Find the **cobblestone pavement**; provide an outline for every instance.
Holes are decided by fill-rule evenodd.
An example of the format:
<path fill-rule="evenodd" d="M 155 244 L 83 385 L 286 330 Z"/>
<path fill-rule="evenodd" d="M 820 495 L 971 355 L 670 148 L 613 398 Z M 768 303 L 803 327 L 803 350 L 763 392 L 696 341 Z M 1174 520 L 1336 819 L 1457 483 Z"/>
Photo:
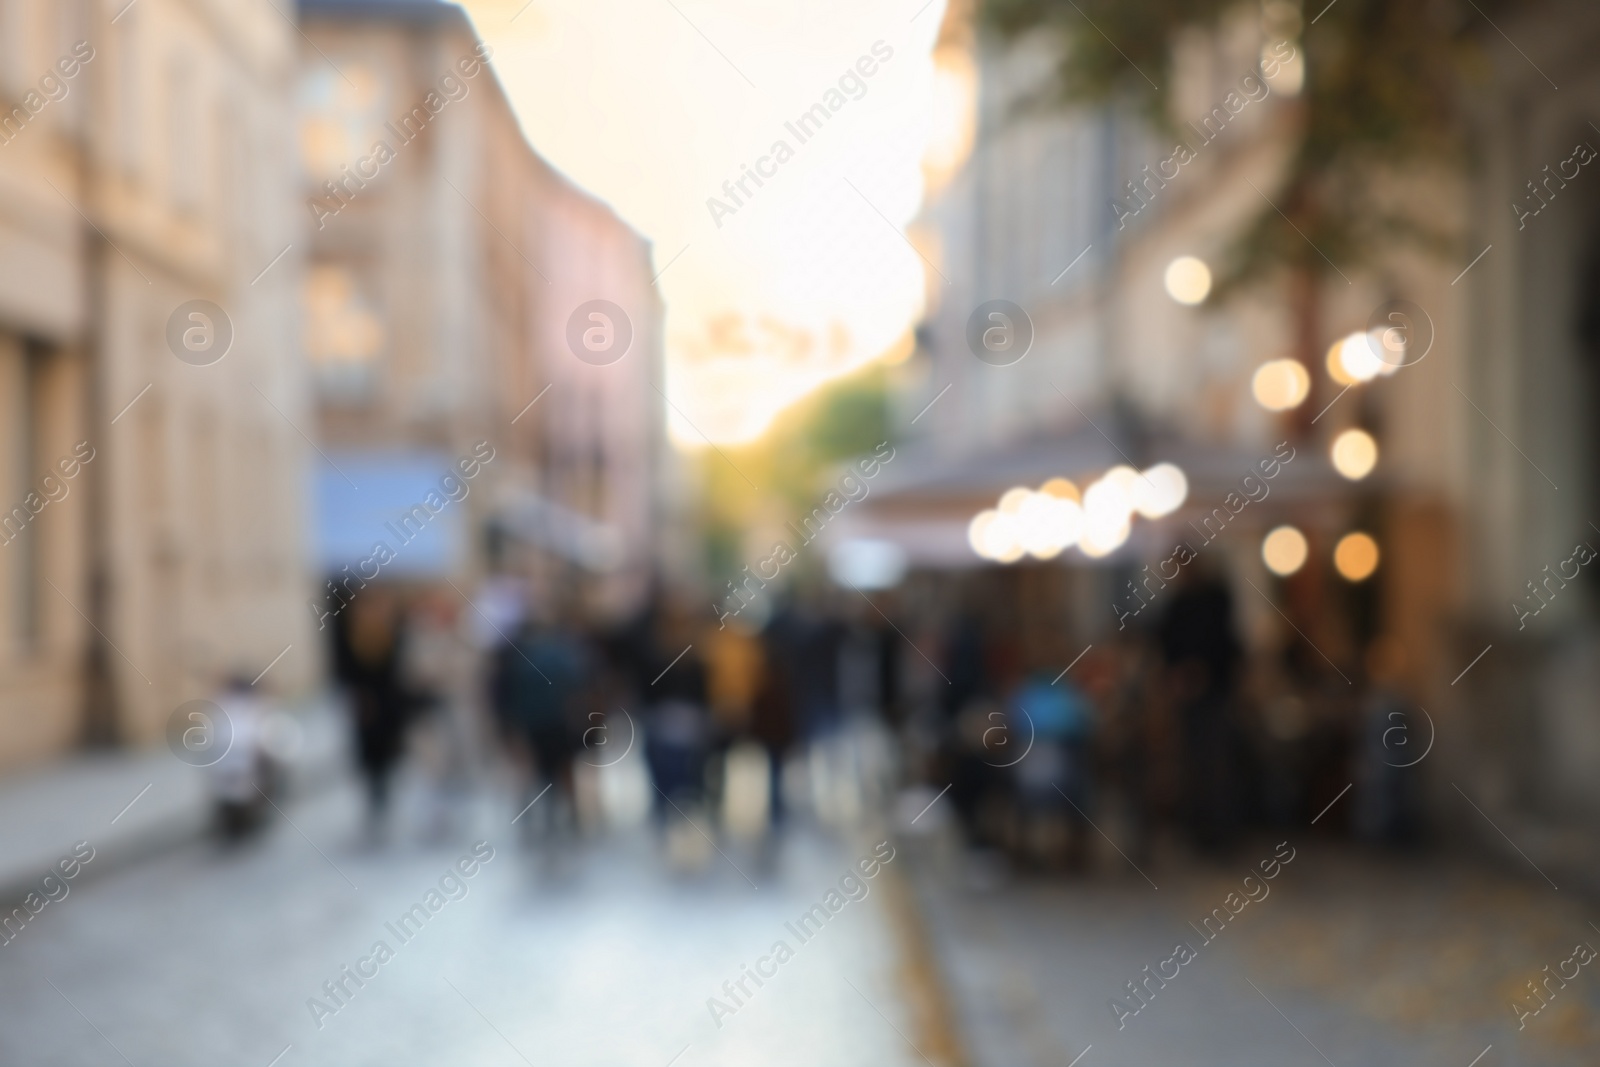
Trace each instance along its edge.
<path fill-rule="evenodd" d="M 1584 966 L 1519 1033 L 1512 998 L 1530 1000 L 1525 984 L 1571 957 L 1578 941 L 1600 946 L 1599 911 L 1574 894 L 1557 892 L 1530 871 L 1496 873 L 1440 857 L 1385 859 L 1324 841 L 1291 842 L 1295 855 L 1258 902 L 1243 904 L 1209 943 L 1195 927 L 1240 889 L 1245 874 L 1275 852 L 1272 841 L 1248 846 L 1228 868 L 1159 863 L 1146 869 L 1153 885 L 1113 853 L 1096 863 L 1095 876 L 1013 878 L 929 842 L 905 849 L 938 964 L 953 992 L 958 1018 L 974 1062 L 985 1067 L 1064 1067 L 1082 1055 L 1079 1067 L 1284 1067 L 1330 1064 L 1340 1067 L 1589 1067 L 1600 1062 L 1600 965 Z M 1140 1008 L 1124 985 L 1133 980 L 1149 993 L 1147 1005 L 1120 1018 L 1110 1001 Z M 1165 965 L 1179 940 L 1194 948 L 1192 961 Z M 1177 977 L 1145 983 L 1145 966 Z"/>
<path fill-rule="evenodd" d="M 0 950 L 0 1064 L 247 1066 L 561 1063 L 650 1067 L 766 1064 L 891 1065 L 925 1062 L 909 1043 L 917 1032 L 902 978 L 886 870 L 803 944 L 788 929 L 871 847 L 798 832 L 770 867 L 731 845 L 697 874 L 672 873 L 642 831 L 575 847 L 555 867 L 522 848 L 508 812 L 487 813 L 481 835 L 495 852 L 470 878 L 441 880 L 469 850 L 470 837 L 438 847 L 404 843 L 369 851 L 357 845 L 355 797 L 342 789 L 289 809 L 263 842 L 232 854 L 198 844 L 73 887 Z M 781 939 L 795 952 L 731 1015 L 714 1021 L 706 1001 L 737 980 Z M 414 903 L 438 909 L 402 932 L 393 927 Z M 338 1011 L 322 986 L 343 979 L 347 992 Z M 358 987 L 342 970 L 345 966 L 376 973 Z M 390 946 L 392 959 L 370 958 L 378 940 Z M 330 1007 L 318 1015 L 307 1002 L 315 996 Z"/>

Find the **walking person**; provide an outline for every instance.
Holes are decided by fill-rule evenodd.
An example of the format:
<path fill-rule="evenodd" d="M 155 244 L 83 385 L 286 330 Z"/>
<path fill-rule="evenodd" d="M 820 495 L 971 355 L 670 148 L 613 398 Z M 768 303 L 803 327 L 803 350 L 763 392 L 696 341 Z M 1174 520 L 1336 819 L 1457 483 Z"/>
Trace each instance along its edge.
<path fill-rule="evenodd" d="M 1157 630 L 1166 663 L 1168 681 L 1178 708 L 1179 730 L 1189 770 L 1184 800 L 1193 841 L 1201 852 L 1219 856 L 1232 845 L 1238 824 L 1236 765 L 1238 731 L 1233 716 L 1236 685 L 1244 653 L 1236 633 L 1232 596 L 1224 582 L 1193 565 L 1185 571 Z"/>
<path fill-rule="evenodd" d="M 705 765 L 710 736 L 707 671 L 698 650 L 694 648 L 695 626 L 687 607 L 671 599 L 660 613 L 646 665 L 652 679 L 644 687 L 647 760 L 655 791 L 654 812 L 657 826 L 665 833 L 671 813 L 702 807 L 705 800 Z"/>
<path fill-rule="evenodd" d="M 748 809 L 734 810 L 739 798 L 736 790 L 730 792 L 730 778 L 740 758 L 741 746 L 748 743 L 756 693 L 764 670 L 762 645 L 747 623 L 735 618 L 730 624 L 705 631 L 707 682 L 710 721 L 711 805 L 726 825 L 741 825 L 743 821 L 761 815 Z"/>
<path fill-rule="evenodd" d="M 1005 747 L 993 750 L 995 759 L 1012 768 L 1021 827 L 1019 844 L 1026 859 L 1050 865 L 1063 861 L 1069 870 L 1083 871 L 1088 860 L 1088 813 L 1093 803 L 1093 744 L 1094 720 L 1090 700 L 1072 679 L 1055 677 L 1041 664 L 1016 687 L 1007 703 Z"/>
<path fill-rule="evenodd" d="M 775 847 L 778 833 L 783 829 L 787 816 L 783 784 L 784 771 L 789 754 L 796 740 L 796 720 L 794 662 L 782 634 L 770 625 L 762 635 L 762 668 L 751 708 L 750 735 L 766 752 L 768 767 L 768 842 Z"/>
<path fill-rule="evenodd" d="M 589 666 L 583 648 L 568 632 L 530 611 L 516 635 L 497 652 L 494 686 L 499 717 L 521 751 L 528 770 L 522 805 L 532 804 L 548 790 L 555 794 L 547 799 L 546 815 L 529 817 L 527 834 L 542 823 L 553 828 L 575 823 L 575 802 L 571 762 L 579 742 L 574 720 Z"/>
<path fill-rule="evenodd" d="M 424 833 L 434 840 L 448 837 L 468 808 L 477 734 L 472 698 L 473 651 L 467 642 L 457 601 L 433 590 L 420 596 L 406 616 L 405 680 L 420 718 L 414 738 L 426 779 Z"/>
<path fill-rule="evenodd" d="M 336 630 L 336 670 L 347 694 L 354 736 L 357 765 L 364 781 L 367 804 L 366 831 L 369 842 L 378 843 L 386 836 L 394 771 L 403 753 L 407 710 L 407 693 L 403 678 L 403 630 L 398 598 L 387 588 L 376 586 L 363 590 L 339 616 L 340 623 Z"/>
<path fill-rule="evenodd" d="M 1418 716 L 1419 706 L 1404 693 L 1405 648 L 1397 638 L 1382 635 L 1371 643 L 1364 658 L 1364 695 L 1360 710 L 1360 733 L 1354 777 L 1357 786 L 1353 807 L 1359 835 L 1372 843 L 1396 848 L 1415 844 L 1422 835 L 1422 797 L 1419 765 L 1432 745 L 1432 727 L 1425 715 Z"/>

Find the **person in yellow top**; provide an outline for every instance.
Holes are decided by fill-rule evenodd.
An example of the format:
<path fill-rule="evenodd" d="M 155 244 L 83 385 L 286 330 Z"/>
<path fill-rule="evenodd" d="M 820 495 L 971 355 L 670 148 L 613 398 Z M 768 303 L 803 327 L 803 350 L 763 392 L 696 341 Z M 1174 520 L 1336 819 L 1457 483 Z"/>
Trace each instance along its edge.
<path fill-rule="evenodd" d="M 720 736 L 730 738 L 745 734 L 749 728 L 752 709 L 765 666 L 763 650 L 758 636 L 749 626 L 735 619 L 731 624 L 718 628 L 707 627 L 705 641 L 709 701 L 714 723 Z"/>
<path fill-rule="evenodd" d="M 714 807 L 727 818 L 726 804 L 729 779 L 729 757 L 736 744 L 749 736 L 755 699 L 765 667 L 761 644 L 752 627 L 741 620 L 735 619 L 718 627 L 707 626 L 703 632 L 707 678 L 707 694 L 712 720 L 712 773 Z"/>

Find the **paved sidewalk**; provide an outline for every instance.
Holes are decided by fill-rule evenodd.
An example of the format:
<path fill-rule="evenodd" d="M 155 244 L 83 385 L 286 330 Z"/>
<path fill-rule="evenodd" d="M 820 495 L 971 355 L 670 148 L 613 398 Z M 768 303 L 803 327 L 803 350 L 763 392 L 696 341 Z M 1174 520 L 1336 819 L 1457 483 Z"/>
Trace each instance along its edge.
<path fill-rule="evenodd" d="M 974 1062 L 982 1067 L 1065 1067 L 1090 1048 L 1079 1067 L 1282 1067 L 1331 1063 L 1341 1067 L 1465 1067 L 1492 1045 L 1478 1067 L 1592 1067 L 1600 1042 L 1600 974 L 1587 969 L 1519 1033 L 1509 1005 L 1528 981 L 1570 955 L 1577 941 L 1600 945 L 1591 910 L 1579 896 L 1443 855 L 1398 860 L 1312 839 L 1293 842 L 1297 858 L 1272 882 L 1269 896 L 1249 905 L 1208 945 L 1192 928 L 1227 897 L 1259 859 L 1272 856 L 1270 842 L 1245 848 L 1229 870 L 1170 862 L 1146 867 L 1158 890 L 1114 854 L 1101 857 L 1091 878 L 1011 878 L 926 842 L 905 852 Z M 1112 998 L 1137 1006 L 1125 987 L 1167 959 L 1181 940 L 1198 954 L 1163 986 L 1119 1029 Z"/>
<path fill-rule="evenodd" d="M 204 772 L 175 758 L 164 746 L 145 749 L 76 755 L 46 767 L 34 768 L 0 779 L 0 902 L 12 902 L 21 897 L 81 840 L 94 848 L 94 858 L 74 881 L 97 878 L 132 861 L 145 858 L 204 833 L 210 816 Z M 325 696 L 291 709 L 302 730 L 299 751 L 289 768 L 290 791 L 327 779 L 331 770 L 343 761 L 343 730 L 338 708 Z"/>

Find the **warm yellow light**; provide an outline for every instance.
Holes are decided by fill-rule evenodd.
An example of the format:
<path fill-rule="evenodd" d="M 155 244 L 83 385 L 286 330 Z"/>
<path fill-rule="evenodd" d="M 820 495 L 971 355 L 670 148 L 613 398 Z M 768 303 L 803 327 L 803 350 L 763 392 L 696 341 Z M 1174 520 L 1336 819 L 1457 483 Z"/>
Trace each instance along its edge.
<path fill-rule="evenodd" d="M 1040 492 L 1032 494 L 1023 502 L 1016 515 L 1019 542 L 1026 552 L 1040 559 L 1050 559 L 1078 540 L 1083 526 L 1083 510 L 1076 501 L 1064 499 Z"/>
<path fill-rule="evenodd" d="M 999 513 L 991 508 L 979 512 L 970 522 L 967 533 L 969 545 L 980 558 L 988 559 L 993 558 L 989 553 L 988 532 L 990 526 Z"/>
<path fill-rule="evenodd" d="M 1128 491 L 1121 482 L 1107 475 L 1090 485 L 1084 493 L 1083 505 L 1089 524 L 1099 524 L 1099 528 L 1106 528 L 1126 521 L 1132 509 L 1132 502 Z"/>
<path fill-rule="evenodd" d="M 1404 328 L 1391 326 L 1372 330 L 1367 333 L 1368 343 L 1378 363 L 1378 374 L 1385 376 L 1392 375 L 1405 365 L 1407 344 L 1407 337 Z"/>
<path fill-rule="evenodd" d="M 1252 392 L 1257 402 L 1269 411 L 1282 411 L 1291 409 L 1303 402 L 1310 390 L 1311 378 L 1304 366 L 1296 359 L 1280 359 L 1267 362 L 1258 367 L 1252 379 Z"/>
<path fill-rule="evenodd" d="M 1210 290 L 1212 282 L 1211 272 L 1204 262 L 1194 256 L 1181 256 L 1170 262 L 1165 271 L 1164 280 L 1166 291 L 1175 301 L 1187 305 L 1196 305 L 1204 301 Z"/>
<path fill-rule="evenodd" d="M 1016 516 L 990 509 L 979 513 L 969 525 L 968 533 L 969 543 L 976 553 L 982 558 L 1004 563 L 1013 562 L 1023 556 L 1024 550 L 1020 542 L 1020 528 Z"/>
<path fill-rule="evenodd" d="M 1120 464 L 1108 470 L 1100 480 L 1117 488 L 1124 502 L 1123 506 L 1127 514 L 1131 515 L 1135 509 L 1136 492 L 1135 487 L 1141 480 L 1141 473 L 1131 466 Z"/>
<path fill-rule="evenodd" d="M 1338 473 L 1347 479 L 1354 481 L 1362 479 L 1370 473 L 1376 464 L 1378 456 L 1377 444 L 1371 435 L 1361 429 L 1350 429 L 1338 434 L 1331 447 L 1331 460 Z"/>
<path fill-rule="evenodd" d="M 1378 358 L 1367 333 L 1357 332 L 1340 339 L 1330 348 L 1328 358 L 1328 372 L 1341 386 L 1368 382 L 1382 372 L 1385 363 Z"/>
<path fill-rule="evenodd" d="M 1120 515 L 1109 512 L 1087 513 L 1081 537 L 1077 540 L 1079 549 L 1089 558 L 1101 558 L 1116 550 L 1126 541 L 1130 533 L 1130 524 L 1125 512 Z"/>
<path fill-rule="evenodd" d="M 998 509 L 1002 514 L 1015 515 L 1021 510 L 1022 506 L 1034 493 L 1025 487 L 1015 487 L 1003 494 L 999 500 Z"/>
<path fill-rule="evenodd" d="M 1056 538 L 1063 548 L 1076 544 L 1081 538 L 1087 516 L 1078 501 L 1068 500 L 1060 500 L 1055 503 L 1053 520 Z"/>
<path fill-rule="evenodd" d="M 996 560 L 1002 563 L 1015 563 L 1022 558 L 1022 543 L 1016 536 L 1016 521 L 1008 515 L 1002 515 L 989 529 L 990 549 L 994 550 Z"/>
<path fill-rule="evenodd" d="M 1326 359 L 1326 368 L 1327 372 L 1334 382 L 1342 386 L 1356 385 L 1356 380 L 1345 370 L 1341 356 L 1341 350 L 1345 340 L 1341 339 L 1332 344 L 1328 351 Z"/>
<path fill-rule="evenodd" d="M 1186 477 L 1176 465 L 1169 463 L 1160 463 L 1149 468 L 1131 483 L 1131 494 L 1135 509 L 1142 516 L 1148 519 L 1157 519 L 1169 514 L 1181 506 L 1187 496 L 1188 487 Z"/>
<path fill-rule="evenodd" d="M 1054 511 L 1055 499 L 1040 493 L 1030 493 L 1017 512 L 1019 542 L 1027 553 L 1041 559 L 1051 558 L 1065 547 L 1058 541 Z"/>
<path fill-rule="evenodd" d="M 1376 570 L 1380 557 L 1378 546 L 1372 537 L 1362 532 L 1355 532 L 1346 535 L 1337 543 L 1334 554 L 1335 567 L 1343 578 L 1353 582 L 1363 581 Z"/>
<path fill-rule="evenodd" d="M 1065 478 L 1057 478 L 1046 481 L 1040 488 L 1040 493 L 1060 499 L 1081 503 L 1082 495 L 1075 483 Z"/>
<path fill-rule="evenodd" d="M 980 557 L 1010 564 L 1029 552 L 1041 559 L 1051 558 L 1066 547 L 1064 520 L 1054 511 L 1055 498 L 1036 493 L 1025 487 L 1012 487 L 1001 496 L 996 510 L 980 513 L 969 527 L 969 540 Z"/>
<path fill-rule="evenodd" d="M 1294 527 L 1285 525 L 1275 528 L 1267 534 L 1262 543 L 1262 558 L 1268 569 L 1280 576 L 1292 575 L 1302 567 L 1308 557 L 1308 544 L 1304 535 Z"/>

